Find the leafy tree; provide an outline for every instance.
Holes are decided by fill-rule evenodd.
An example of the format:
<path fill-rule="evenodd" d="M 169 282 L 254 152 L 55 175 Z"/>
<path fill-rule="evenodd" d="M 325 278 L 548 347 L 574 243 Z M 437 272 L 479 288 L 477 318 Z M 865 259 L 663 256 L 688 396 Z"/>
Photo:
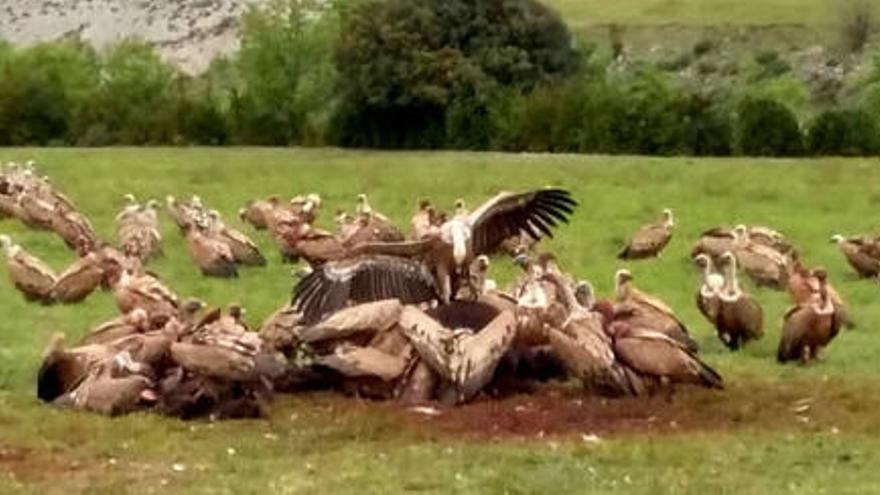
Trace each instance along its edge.
<path fill-rule="evenodd" d="M 555 13 L 533 0 L 372 0 L 358 5 L 345 15 L 335 58 L 342 102 L 336 120 L 340 141 L 346 145 L 392 147 L 435 147 L 467 141 L 472 125 L 461 125 L 463 107 L 479 116 L 488 116 L 488 106 L 498 88 L 511 87 L 529 90 L 539 84 L 573 73 L 578 63 L 568 30 Z M 484 119 L 477 125 L 482 128 L 488 120 Z"/>
<path fill-rule="evenodd" d="M 162 60 L 148 44 L 137 40 L 126 40 L 113 48 L 104 60 L 100 93 L 97 99 L 100 125 L 111 131 L 113 141 L 130 144 L 174 143 L 177 134 L 175 74 L 174 70 Z"/>
<path fill-rule="evenodd" d="M 237 61 L 240 88 L 233 95 L 235 116 L 238 120 L 240 139 L 253 143 L 282 145 L 303 142 L 322 143 L 333 106 L 333 82 L 335 78 L 335 69 L 332 62 L 333 43 L 337 35 L 340 3 L 322 2 L 318 0 L 274 0 L 263 8 L 253 9 L 245 16 L 242 45 Z"/>

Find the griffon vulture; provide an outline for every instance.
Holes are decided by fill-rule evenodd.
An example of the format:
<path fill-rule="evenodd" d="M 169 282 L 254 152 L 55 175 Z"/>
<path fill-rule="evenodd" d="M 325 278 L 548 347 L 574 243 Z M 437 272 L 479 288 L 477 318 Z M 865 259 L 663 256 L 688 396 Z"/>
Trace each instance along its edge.
<path fill-rule="evenodd" d="M 635 259 L 659 256 L 671 239 L 673 230 L 675 224 L 672 211 L 668 208 L 663 210 L 663 217 L 661 221 L 654 223 L 642 226 L 633 236 L 626 247 L 618 254 L 618 258 L 623 259 Z"/>

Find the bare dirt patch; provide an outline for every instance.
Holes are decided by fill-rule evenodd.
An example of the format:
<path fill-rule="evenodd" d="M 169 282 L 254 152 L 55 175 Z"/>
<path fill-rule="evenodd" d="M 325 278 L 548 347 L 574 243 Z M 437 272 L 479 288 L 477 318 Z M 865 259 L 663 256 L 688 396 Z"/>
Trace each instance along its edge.
<path fill-rule="evenodd" d="M 682 389 L 669 400 L 660 396 L 649 399 L 610 399 L 594 398 L 573 387 L 555 386 L 545 388 L 536 393 L 499 398 L 482 398 L 472 403 L 455 408 L 408 409 L 404 419 L 421 431 L 457 435 L 480 439 L 537 438 L 548 436 L 619 435 L 651 433 L 664 434 L 709 431 L 728 431 L 746 428 L 755 429 L 783 429 L 790 428 L 838 431 L 842 428 L 851 429 L 876 428 L 880 421 L 861 413 L 867 395 L 877 398 L 877 394 L 862 394 L 840 384 L 800 382 L 796 384 L 746 384 L 718 392 L 699 389 Z"/>

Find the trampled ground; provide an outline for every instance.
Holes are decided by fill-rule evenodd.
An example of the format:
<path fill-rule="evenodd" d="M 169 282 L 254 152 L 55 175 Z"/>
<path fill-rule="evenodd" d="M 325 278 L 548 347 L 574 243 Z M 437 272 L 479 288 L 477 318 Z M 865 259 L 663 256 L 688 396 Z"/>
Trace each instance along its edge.
<path fill-rule="evenodd" d="M 70 342 L 115 313 L 110 296 L 99 293 L 80 305 L 47 307 L 26 304 L 7 281 L 3 263 L 0 274 L 0 493 L 278 493 L 373 492 L 608 493 L 866 493 L 880 483 L 880 414 L 880 345 L 873 325 L 880 315 L 877 284 L 856 280 L 828 236 L 877 230 L 880 175 L 877 160 L 716 160 L 453 153 L 400 153 L 287 149 L 242 149 L 60 150 L 0 150 L 0 161 L 32 158 L 92 218 L 102 237 L 113 239 L 112 220 L 127 191 L 145 197 L 198 194 L 235 224 L 236 209 L 252 197 L 318 191 L 325 197 L 325 227 L 336 207 L 352 208 L 355 194 L 369 192 L 373 206 L 406 226 L 416 200 L 425 195 L 446 206 L 460 196 L 474 204 L 500 190 L 557 185 L 570 188 L 582 204 L 572 223 L 547 245 L 577 277 L 590 279 L 604 295 L 611 289 L 617 247 L 634 228 L 671 206 L 679 222 L 674 240 L 661 260 L 629 263 L 639 286 L 664 298 L 699 336 L 704 359 L 726 376 L 726 391 L 682 390 L 670 403 L 663 400 L 600 400 L 583 395 L 571 384 L 557 384 L 535 395 L 486 400 L 434 415 L 324 393 L 279 397 L 270 420 L 219 423 L 181 422 L 142 414 L 116 419 L 52 410 L 33 398 L 34 374 L 42 347 L 54 331 L 66 331 Z M 698 276 L 686 257 L 692 241 L 704 227 L 738 222 L 771 224 L 789 234 L 811 265 L 824 265 L 850 305 L 859 327 L 834 341 L 824 362 L 806 367 L 776 365 L 773 358 L 781 316 L 789 302 L 784 294 L 751 288 L 765 306 L 766 338 L 735 355 L 725 351 L 692 304 Z M 292 279 L 265 235 L 248 230 L 270 256 L 268 268 L 244 270 L 240 280 L 211 280 L 197 275 L 171 222 L 164 218 L 165 256 L 152 267 L 177 291 L 218 304 L 241 301 L 254 325 L 289 298 Z M 31 231 L 7 219 L 0 228 L 60 270 L 74 257 L 52 234 Z M 497 259 L 492 273 L 503 282 L 515 273 L 507 260 Z"/>

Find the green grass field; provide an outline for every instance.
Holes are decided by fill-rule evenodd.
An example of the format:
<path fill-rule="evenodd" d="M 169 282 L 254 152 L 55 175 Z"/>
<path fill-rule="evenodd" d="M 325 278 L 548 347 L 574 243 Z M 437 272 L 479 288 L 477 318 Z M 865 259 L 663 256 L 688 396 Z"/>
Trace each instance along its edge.
<path fill-rule="evenodd" d="M 868 493 L 880 484 L 880 438 L 876 434 L 880 425 L 880 346 L 874 325 L 880 315 L 877 284 L 854 278 L 829 235 L 877 231 L 880 175 L 877 159 L 780 160 L 655 158 L 477 153 L 404 153 L 295 149 L 117 149 L 111 150 L 3 149 L 0 161 L 33 159 L 90 216 L 102 237 L 113 239 L 113 219 L 127 192 L 143 197 L 198 194 L 238 226 L 235 212 L 248 199 L 275 193 L 286 195 L 316 191 L 325 196 L 324 226 L 336 208 L 353 208 L 355 194 L 367 191 L 375 208 L 406 226 L 417 199 L 426 195 L 449 207 L 457 196 L 475 204 L 499 191 L 555 185 L 570 188 L 581 205 L 572 222 L 547 245 L 577 277 L 591 279 L 602 294 L 610 293 L 619 244 L 639 224 L 655 218 L 663 207 L 674 208 L 679 222 L 675 236 L 662 259 L 630 263 L 637 285 L 666 299 L 698 336 L 704 358 L 724 375 L 729 387 L 721 393 L 685 389 L 669 405 L 661 400 L 602 401 L 583 396 L 584 408 L 613 411 L 610 427 L 588 415 L 546 435 L 531 430 L 527 420 L 499 434 L 468 427 L 469 413 L 443 412 L 457 420 L 455 427 L 395 407 L 325 393 L 280 397 L 269 420 L 218 423 L 184 422 L 142 414 L 116 419 L 53 410 L 34 399 L 34 375 L 43 346 L 53 332 L 62 331 L 74 342 L 90 327 L 116 314 L 109 294 L 95 294 L 82 305 L 45 307 L 27 304 L 7 281 L 5 262 L 0 274 L 0 493 L 396 493 L 400 492 L 521 493 Z M 824 265 L 850 306 L 860 328 L 841 335 L 828 350 L 825 361 L 806 367 L 777 365 L 773 359 L 781 316 L 789 303 L 785 294 L 749 287 L 765 306 L 766 337 L 735 355 L 724 350 L 693 304 L 698 278 L 686 255 L 701 230 L 724 223 L 766 223 L 786 232 L 810 265 Z M 288 299 L 293 280 L 266 236 L 243 227 L 269 254 L 269 267 L 244 270 L 240 279 L 228 281 L 199 277 L 168 217 L 163 223 L 165 257 L 152 266 L 179 294 L 196 296 L 218 305 L 241 301 L 253 325 Z M 56 237 L 5 219 L 0 229 L 60 270 L 74 258 Z M 518 407 L 498 412 L 509 417 L 534 408 L 554 409 L 553 402 L 513 398 Z M 509 260 L 497 259 L 492 273 L 503 282 L 515 275 Z M 583 441 L 583 433 L 599 435 L 599 443 Z M 794 411 L 805 399 L 810 411 Z"/>
<path fill-rule="evenodd" d="M 768 0 L 760 2 L 737 0 L 618 0 L 612 3 L 602 0 L 546 0 L 546 3 L 561 13 L 568 24 L 577 30 L 596 25 L 615 23 L 623 25 L 643 26 L 669 24 L 677 24 L 694 27 L 735 25 L 750 26 L 791 24 L 812 27 L 826 27 L 837 20 L 836 14 L 845 6 L 853 3 L 849 0 Z M 876 0 L 868 0 L 876 7 Z"/>

